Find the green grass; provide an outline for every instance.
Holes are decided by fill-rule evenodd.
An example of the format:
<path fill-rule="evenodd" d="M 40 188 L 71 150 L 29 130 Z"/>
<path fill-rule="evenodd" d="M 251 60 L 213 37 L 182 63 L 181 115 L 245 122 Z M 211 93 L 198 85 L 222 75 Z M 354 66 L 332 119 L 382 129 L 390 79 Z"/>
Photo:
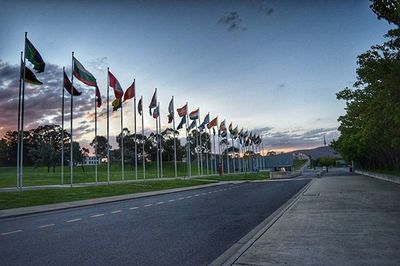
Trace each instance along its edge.
<path fill-rule="evenodd" d="M 293 169 L 296 170 L 300 170 L 308 160 L 306 159 L 295 159 L 293 162 Z"/>
<path fill-rule="evenodd" d="M 368 171 L 378 173 L 390 175 L 396 176 L 400 176 L 400 170 L 393 170 L 377 169 L 369 169 L 365 171 Z"/>
<path fill-rule="evenodd" d="M 227 181 L 231 181 L 250 180 L 265 180 L 271 177 L 269 172 L 259 172 L 257 173 L 252 173 L 234 174 L 230 174 L 232 175 L 227 174 L 220 176 L 214 176 L 203 178 L 202 179 L 208 180 Z"/>
<path fill-rule="evenodd" d="M 211 181 L 203 181 L 192 179 L 187 180 L 175 179 L 170 180 L 148 181 L 120 184 L 83 187 L 64 188 L 56 189 L 46 189 L 17 192 L 4 192 L 0 193 L 0 209 L 6 209 L 39 205 L 73 201 L 127 194 L 151 191 L 156 191 L 168 189 L 193 186 L 211 183 Z"/>
<path fill-rule="evenodd" d="M 57 166 L 54 174 L 50 168 L 50 172 L 47 172 L 47 167 L 24 167 L 23 182 L 24 186 L 61 184 L 61 167 Z M 85 170 L 84 173 L 81 167 L 74 167 L 74 183 L 80 183 L 95 182 L 95 166 L 84 166 Z M 0 167 L 0 187 L 16 187 L 16 167 Z M 110 180 L 113 181 L 121 180 L 121 164 L 113 163 L 110 168 Z M 163 177 L 174 177 L 174 162 L 163 162 Z M 146 178 L 156 178 L 157 172 L 156 163 L 146 163 Z M 103 164 L 98 167 L 98 182 L 107 181 L 107 164 Z M 125 164 L 125 180 L 135 180 L 135 173 L 130 164 Z M 178 162 L 177 166 L 178 172 L 178 176 L 185 176 L 187 172 L 186 167 L 186 163 Z M 64 184 L 70 184 L 70 169 L 67 165 L 64 169 Z M 138 179 L 143 179 L 142 164 L 138 164 Z M 192 175 L 197 175 L 197 165 L 194 161 L 192 165 Z M 206 173 L 205 165 L 204 167 L 204 173 Z"/>

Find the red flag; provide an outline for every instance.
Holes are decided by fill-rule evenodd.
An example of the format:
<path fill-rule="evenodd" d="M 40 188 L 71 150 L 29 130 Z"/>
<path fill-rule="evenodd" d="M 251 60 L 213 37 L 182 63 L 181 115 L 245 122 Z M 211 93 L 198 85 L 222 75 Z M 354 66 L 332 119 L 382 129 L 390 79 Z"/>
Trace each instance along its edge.
<path fill-rule="evenodd" d="M 207 128 L 210 129 L 212 127 L 214 127 L 218 125 L 218 116 L 216 117 L 208 123 Z"/>
<path fill-rule="evenodd" d="M 64 71 L 63 75 L 64 73 L 64 87 L 67 91 L 70 95 L 71 93 L 71 85 L 72 85 L 68 77 Z M 72 88 L 73 94 L 73 96 L 79 96 L 81 95 L 81 91 L 80 93 L 75 87 Z"/>
<path fill-rule="evenodd" d="M 132 98 L 135 97 L 135 80 L 134 80 L 131 86 L 128 88 L 127 89 L 124 94 L 124 98 L 123 102 Z"/>
<path fill-rule="evenodd" d="M 114 75 L 109 71 L 108 73 L 109 75 L 109 87 L 110 85 L 113 89 L 114 87 L 114 93 L 116 98 L 120 99 L 122 98 L 124 93 L 120 84 Z"/>
<path fill-rule="evenodd" d="M 96 92 L 95 90 L 96 95 L 97 105 L 98 109 L 101 105 L 102 103 L 101 95 L 98 87 L 96 85 Z"/>
<path fill-rule="evenodd" d="M 187 115 L 187 104 L 182 107 L 177 109 L 177 114 L 178 112 L 179 117 L 183 117 L 183 116 Z"/>

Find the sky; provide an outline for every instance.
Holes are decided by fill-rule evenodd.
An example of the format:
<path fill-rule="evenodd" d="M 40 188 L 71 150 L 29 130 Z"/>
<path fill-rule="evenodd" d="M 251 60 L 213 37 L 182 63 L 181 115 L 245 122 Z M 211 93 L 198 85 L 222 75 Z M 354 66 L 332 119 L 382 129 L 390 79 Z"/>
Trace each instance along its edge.
<path fill-rule="evenodd" d="M 137 97 L 144 96 L 145 130 L 147 134 L 155 130 L 155 121 L 149 116 L 147 106 L 156 87 L 158 91 L 163 128 L 172 126 L 167 124 L 167 110 L 170 99 L 174 95 L 176 108 L 188 103 L 190 111 L 200 107 L 201 120 L 206 114 L 239 126 L 262 135 L 265 151 L 285 151 L 322 146 L 324 134 L 328 143 L 339 136 L 337 118 L 345 113 L 345 103 L 336 100 L 336 93 L 346 87 L 350 87 L 356 80 L 357 55 L 384 41 L 384 35 L 391 26 L 384 21 L 380 21 L 370 9 L 368 0 L 341 1 L 327 0 L 293 1 L 177 1 L 22 1 L 2 1 L 0 12 L 0 119 L 0 138 L 7 131 L 17 129 L 18 82 L 20 53 L 24 48 L 24 31 L 47 63 L 45 71 L 36 75 L 43 82 L 42 86 L 27 86 L 25 105 L 25 130 L 49 123 L 61 124 L 62 66 L 66 67 L 68 75 L 71 76 L 71 52 L 96 77 L 103 99 L 99 112 L 98 135 L 106 135 L 106 114 L 107 66 L 126 90 L 135 79 Z M 94 138 L 94 89 L 77 81 L 73 84 L 82 91 L 82 96 L 74 98 L 74 137 L 85 146 Z M 120 112 L 113 112 L 110 119 L 111 145 L 116 146 L 114 138 L 120 131 Z M 124 126 L 133 131 L 133 100 L 124 103 Z M 66 108 L 65 129 L 69 128 L 69 108 Z M 69 107 L 69 97 L 64 104 Z"/>

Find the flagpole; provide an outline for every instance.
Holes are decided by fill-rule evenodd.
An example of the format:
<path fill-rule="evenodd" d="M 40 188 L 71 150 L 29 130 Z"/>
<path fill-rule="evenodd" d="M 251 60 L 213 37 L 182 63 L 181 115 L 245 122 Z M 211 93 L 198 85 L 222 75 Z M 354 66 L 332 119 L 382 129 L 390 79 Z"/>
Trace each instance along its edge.
<path fill-rule="evenodd" d="M 208 137 L 206 141 L 206 161 L 207 175 L 211 174 L 210 173 L 209 168 L 209 151 L 208 149 L 209 145 L 207 144 L 210 144 L 210 148 L 211 150 L 211 145 L 210 141 L 211 142 L 209 133 L 209 129 L 208 128 L 206 129 L 205 127 L 206 133 L 206 134 Z M 208 115 L 209 117 L 209 112 Z"/>
<path fill-rule="evenodd" d="M 63 186 L 64 182 L 64 100 L 65 96 L 64 89 L 64 79 L 65 67 L 63 67 L 63 71 L 62 88 L 62 125 L 61 140 L 62 144 L 61 142 L 61 183 Z M 73 89 L 71 87 L 71 93 L 73 93 Z"/>
<path fill-rule="evenodd" d="M 20 175 L 20 132 L 21 126 L 20 122 L 21 114 L 21 106 L 22 80 L 21 80 L 23 75 L 22 70 L 23 72 L 23 53 L 21 50 L 20 56 L 21 54 L 20 61 L 20 67 L 19 86 L 19 92 L 18 111 L 18 122 L 17 129 L 18 127 L 17 140 L 17 163 L 16 182 L 16 186 L 18 190 L 20 187 L 19 181 Z"/>
<path fill-rule="evenodd" d="M 234 135 L 230 133 L 232 144 L 232 161 L 233 169 L 233 173 L 235 173 L 235 153 L 234 138 L 233 140 Z"/>
<path fill-rule="evenodd" d="M 123 105 L 121 102 L 121 137 L 120 141 L 121 145 L 121 167 L 122 181 L 124 181 L 125 180 L 124 175 L 124 144 L 123 127 Z"/>
<path fill-rule="evenodd" d="M 158 140 L 159 142 L 158 133 L 158 119 L 157 116 L 155 120 L 156 124 L 156 143 L 157 141 L 156 148 L 157 146 L 156 150 L 156 154 L 157 168 L 157 178 L 161 177 L 160 176 L 159 171 L 160 170 L 159 167 L 159 144 Z"/>
<path fill-rule="evenodd" d="M 177 178 L 177 162 L 176 145 L 176 137 L 175 132 L 176 134 L 175 121 L 175 111 L 174 100 L 174 96 L 172 96 L 172 102 L 173 118 L 173 128 L 174 148 L 174 166 L 175 174 L 175 178 Z"/>
<path fill-rule="evenodd" d="M 213 127 L 213 139 L 214 155 L 214 174 L 216 174 L 217 163 L 216 159 L 217 160 L 216 144 L 216 141 L 214 132 L 215 132 Z"/>
<path fill-rule="evenodd" d="M 107 67 L 107 121 L 106 125 L 107 133 L 107 182 L 109 185 L 110 181 L 110 154 L 109 135 L 109 67 Z"/>
<path fill-rule="evenodd" d="M 163 159 L 162 152 L 163 154 L 162 145 L 162 140 L 161 125 L 160 104 L 158 101 L 158 110 L 159 112 L 158 117 L 159 123 L 159 144 L 160 162 L 160 177 L 163 178 Z"/>
<path fill-rule="evenodd" d="M 133 105 L 134 119 L 134 136 L 135 148 L 134 146 L 135 152 L 135 178 L 137 181 L 138 177 L 138 173 L 137 168 L 138 164 L 137 157 L 137 131 L 136 108 L 136 89 L 135 78 L 134 80 L 134 85 L 135 83 L 134 92 L 134 101 Z"/>
<path fill-rule="evenodd" d="M 200 128 L 199 130 L 199 138 L 200 152 L 199 150 L 200 156 L 200 173 L 202 177 L 203 175 L 203 166 L 202 151 L 203 150 L 201 137 L 202 133 Z M 199 109 L 199 125 L 200 123 L 200 107 Z M 196 124 L 197 126 L 197 123 Z"/>
<path fill-rule="evenodd" d="M 145 168 L 145 144 L 144 127 L 144 121 L 143 104 L 143 96 L 141 96 L 141 100 L 140 101 L 142 105 L 142 111 L 141 109 L 142 115 L 141 113 L 142 119 L 141 118 L 142 126 L 142 163 L 143 173 L 143 177 L 144 181 L 146 179 Z"/>
<path fill-rule="evenodd" d="M 187 150 L 187 163 L 188 177 L 192 176 L 191 175 L 191 161 L 190 146 L 190 142 L 188 136 L 189 138 L 188 129 L 188 123 L 189 119 L 188 112 L 189 109 L 188 102 L 186 102 L 187 109 L 186 116 L 186 130 Z"/>
<path fill-rule="evenodd" d="M 26 73 L 25 69 L 26 65 L 26 46 L 27 32 L 25 32 L 24 54 L 23 65 L 23 72 L 22 89 L 21 110 L 21 115 L 20 136 L 20 166 L 19 164 L 20 169 L 19 171 L 20 177 L 19 184 L 20 188 L 18 189 L 22 190 L 23 188 L 23 156 L 24 152 L 23 148 L 24 140 L 24 109 L 25 89 L 25 79 Z"/>
<path fill-rule="evenodd" d="M 197 119 L 195 120 L 196 132 L 196 146 L 195 151 L 196 155 L 197 167 L 198 176 L 202 175 L 201 174 L 200 169 L 200 162 L 198 149 L 199 147 L 199 133 L 200 135 L 197 124 Z M 198 115 L 199 114 L 198 118 L 200 121 L 200 109 L 198 109 L 199 111 Z"/>
<path fill-rule="evenodd" d="M 97 147 L 98 143 L 97 136 L 97 98 L 96 87 L 95 90 L 95 98 L 94 96 L 95 102 L 94 100 L 95 106 L 95 182 L 97 185 L 98 181 L 98 158 Z M 72 92 L 72 87 L 71 89 L 71 94 Z"/>
<path fill-rule="evenodd" d="M 70 103 L 70 185 L 72 188 L 73 184 L 73 92 L 72 94 L 73 88 L 73 82 L 74 78 L 73 74 L 74 70 L 74 52 L 72 52 L 72 59 L 71 78 L 71 84 Z"/>

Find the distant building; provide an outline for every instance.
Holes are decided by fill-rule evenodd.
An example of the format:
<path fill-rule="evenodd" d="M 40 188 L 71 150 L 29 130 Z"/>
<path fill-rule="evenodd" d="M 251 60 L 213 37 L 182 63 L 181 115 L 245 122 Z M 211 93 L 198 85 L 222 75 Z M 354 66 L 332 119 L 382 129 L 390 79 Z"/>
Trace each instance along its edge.
<path fill-rule="evenodd" d="M 83 165 L 99 165 L 100 163 L 100 159 L 98 156 L 96 159 L 96 156 L 89 156 L 85 158 L 84 161 Z M 77 164 L 80 165 L 82 164 Z"/>

